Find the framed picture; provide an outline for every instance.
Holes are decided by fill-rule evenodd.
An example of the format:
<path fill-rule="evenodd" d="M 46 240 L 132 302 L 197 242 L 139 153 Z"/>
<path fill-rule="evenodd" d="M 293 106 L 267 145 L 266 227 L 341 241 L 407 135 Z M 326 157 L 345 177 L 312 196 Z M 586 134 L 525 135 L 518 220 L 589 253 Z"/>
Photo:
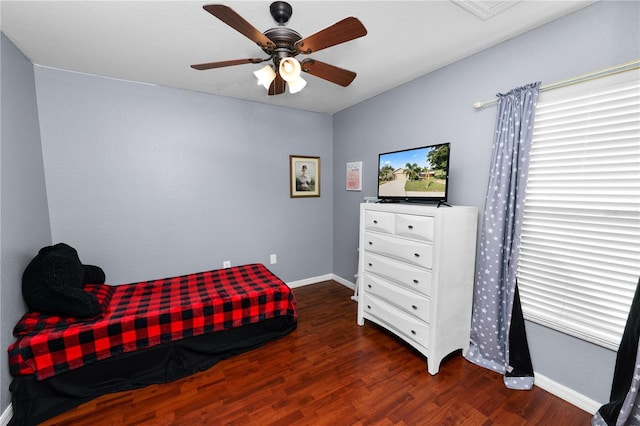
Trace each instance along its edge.
<path fill-rule="evenodd" d="M 314 157 L 290 155 L 290 198 L 307 197 L 320 197 L 320 157 Z"/>
<path fill-rule="evenodd" d="M 362 191 L 362 161 L 358 162 L 350 162 L 346 164 L 346 190 L 351 191 Z"/>

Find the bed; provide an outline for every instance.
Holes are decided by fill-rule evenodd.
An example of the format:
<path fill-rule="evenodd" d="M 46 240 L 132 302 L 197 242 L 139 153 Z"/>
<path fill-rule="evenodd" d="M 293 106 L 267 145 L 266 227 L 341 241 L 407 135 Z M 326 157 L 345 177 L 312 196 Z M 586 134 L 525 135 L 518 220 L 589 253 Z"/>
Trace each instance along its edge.
<path fill-rule="evenodd" d="M 13 417 L 9 425 L 27 425 L 36 424 L 104 394 L 172 381 L 209 368 L 221 360 L 257 347 L 291 333 L 297 326 L 296 298 L 290 288 L 261 263 L 241 266 L 143 282 L 113 286 L 106 284 L 87 284 L 84 289 L 97 297 L 101 313 L 97 318 L 81 319 L 44 314 L 32 311 L 27 312 L 14 328 L 15 341 L 9 348 Z"/>

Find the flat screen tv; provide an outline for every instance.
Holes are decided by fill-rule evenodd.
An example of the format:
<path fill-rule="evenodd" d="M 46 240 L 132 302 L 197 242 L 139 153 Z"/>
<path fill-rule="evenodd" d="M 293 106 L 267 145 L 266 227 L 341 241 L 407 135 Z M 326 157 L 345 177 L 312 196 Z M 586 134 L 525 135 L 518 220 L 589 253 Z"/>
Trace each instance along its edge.
<path fill-rule="evenodd" d="M 381 202 L 412 202 L 435 203 L 441 204 L 446 203 L 448 195 L 448 187 L 450 148 L 450 143 L 432 145 L 407 149 L 379 154 L 378 190 L 377 195 Z"/>

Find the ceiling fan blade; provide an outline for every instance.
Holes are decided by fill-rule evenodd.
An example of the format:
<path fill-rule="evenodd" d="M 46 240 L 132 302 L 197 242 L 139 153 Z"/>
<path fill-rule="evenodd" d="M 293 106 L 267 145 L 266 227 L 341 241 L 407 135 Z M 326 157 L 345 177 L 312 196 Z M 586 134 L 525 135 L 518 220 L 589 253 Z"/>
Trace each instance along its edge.
<path fill-rule="evenodd" d="M 282 78 L 279 73 L 276 73 L 276 77 L 271 84 L 268 91 L 268 95 L 276 95 L 281 94 L 285 92 L 286 84 L 286 83 Z"/>
<path fill-rule="evenodd" d="M 246 59 L 242 59 L 222 61 L 205 63 L 191 65 L 191 67 L 197 70 L 205 70 L 224 67 L 245 64 L 250 63 L 255 64 L 263 62 L 269 60 L 270 58 L 265 59 L 257 58 L 248 58 Z"/>
<path fill-rule="evenodd" d="M 215 4 L 213 5 L 207 5 L 203 6 L 204 9 L 251 40 L 258 44 L 262 48 L 266 48 L 271 49 L 275 48 L 275 44 L 266 36 L 232 9 L 229 6 Z"/>
<path fill-rule="evenodd" d="M 295 47 L 299 53 L 308 54 L 342 43 L 361 37 L 367 34 L 367 30 L 357 18 L 353 17 L 348 17 L 316 33 L 302 39 L 295 43 Z"/>
<path fill-rule="evenodd" d="M 302 71 L 303 71 L 315 76 L 326 80 L 344 87 L 348 86 L 355 78 L 357 74 L 355 72 L 344 69 L 325 63 L 312 59 L 304 59 L 301 64 Z"/>

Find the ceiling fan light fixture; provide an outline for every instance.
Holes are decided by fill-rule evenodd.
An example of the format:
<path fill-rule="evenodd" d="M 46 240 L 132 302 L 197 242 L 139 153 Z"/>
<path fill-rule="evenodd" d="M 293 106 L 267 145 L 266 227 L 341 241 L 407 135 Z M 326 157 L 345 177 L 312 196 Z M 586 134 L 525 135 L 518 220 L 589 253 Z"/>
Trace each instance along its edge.
<path fill-rule="evenodd" d="M 254 74 L 258 80 L 257 84 L 262 86 L 268 90 L 271 84 L 276 77 L 276 74 L 272 67 L 267 65 L 257 71 L 254 71 Z"/>
<path fill-rule="evenodd" d="M 294 81 L 300 78 L 301 70 L 301 66 L 298 60 L 292 57 L 287 57 L 280 61 L 279 69 L 279 73 L 283 80 L 290 82 Z"/>
<path fill-rule="evenodd" d="M 289 81 L 287 83 L 289 90 L 290 93 L 293 94 L 299 92 L 305 87 L 307 83 L 302 77 L 298 77 L 297 79 Z"/>

